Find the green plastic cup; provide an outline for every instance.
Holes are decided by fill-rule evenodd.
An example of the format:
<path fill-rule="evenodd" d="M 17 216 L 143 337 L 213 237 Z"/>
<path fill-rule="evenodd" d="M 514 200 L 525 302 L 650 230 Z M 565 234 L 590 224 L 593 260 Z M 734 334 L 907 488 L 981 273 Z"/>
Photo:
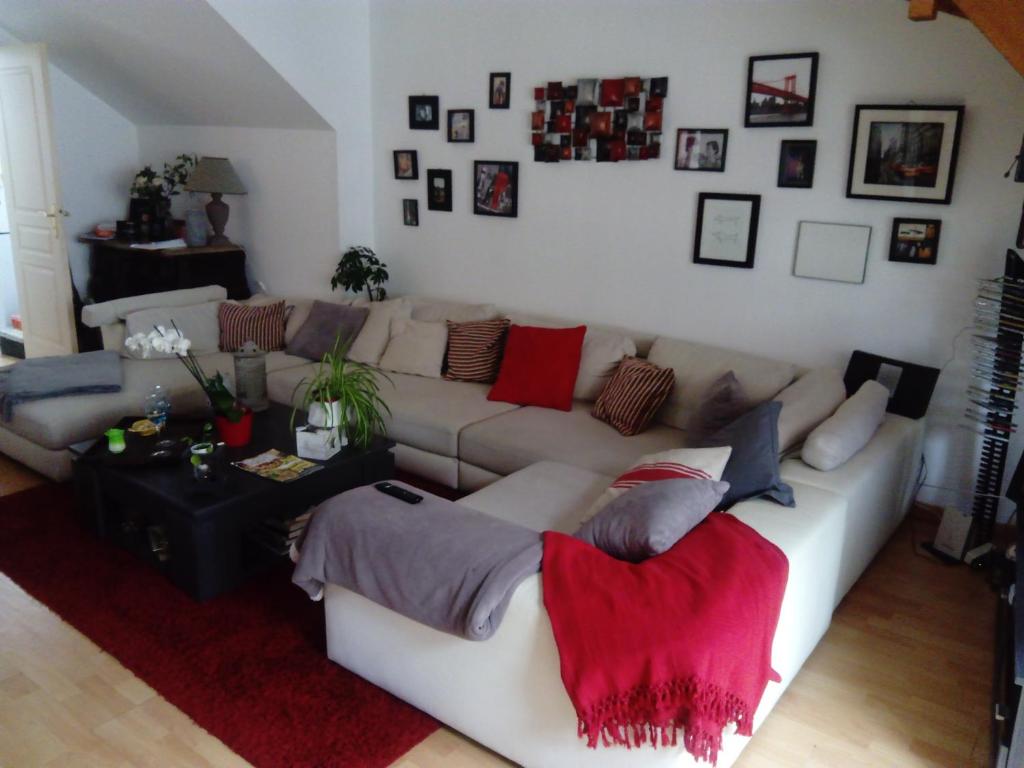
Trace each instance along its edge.
<path fill-rule="evenodd" d="M 104 433 L 107 439 L 109 452 L 116 454 L 122 453 L 126 449 L 125 434 L 125 430 L 120 428 L 111 428 Z"/>

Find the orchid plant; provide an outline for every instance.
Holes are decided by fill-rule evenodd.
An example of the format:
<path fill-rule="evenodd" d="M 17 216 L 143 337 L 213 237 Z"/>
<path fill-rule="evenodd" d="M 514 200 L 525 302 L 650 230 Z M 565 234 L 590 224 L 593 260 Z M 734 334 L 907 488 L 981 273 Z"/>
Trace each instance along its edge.
<path fill-rule="evenodd" d="M 215 412 L 235 423 L 241 420 L 244 410 L 225 384 L 222 374 L 218 371 L 212 376 L 207 376 L 198 360 L 191 350 L 191 342 L 172 321 L 172 329 L 157 325 L 148 333 L 140 332 L 126 338 L 125 347 L 134 354 L 147 358 L 154 353 L 173 354 L 179 359 L 203 390 Z"/>

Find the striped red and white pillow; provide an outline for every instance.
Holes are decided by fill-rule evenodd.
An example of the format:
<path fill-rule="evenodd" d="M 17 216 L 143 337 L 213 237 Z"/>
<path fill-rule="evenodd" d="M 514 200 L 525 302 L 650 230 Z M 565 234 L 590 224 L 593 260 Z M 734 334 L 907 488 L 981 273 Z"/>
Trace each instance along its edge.
<path fill-rule="evenodd" d="M 220 333 L 220 350 L 227 352 L 236 352 L 246 341 L 253 341 L 263 351 L 272 351 L 284 349 L 285 344 L 286 302 L 282 300 L 271 304 L 252 306 L 231 302 L 222 302 L 218 314 Z"/>
<path fill-rule="evenodd" d="M 644 360 L 625 356 L 599 396 L 592 410 L 592 415 L 616 428 L 620 433 L 627 436 L 636 435 L 645 429 L 674 387 L 675 375 L 673 368 L 661 368 Z"/>
<path fill-rule="evenodd" d="M 444 377 L 446 380 L 491 383 L 495 381 L 500 364 L 506 336 L 511 322 L 507 318 L 483 321 L 459 322 L 448 321 L 447 367 Z"/>
<path fill-rule="evenodd" d="M 701 479 L 720 480 L 731 454 L 731 447 L 673 449 L 641 457 L 612 483 L 594 503 L 580 521 L 580 525 L 597 514 L 604 506 L 636 486 L 648 482 L 676 479 Z"/>

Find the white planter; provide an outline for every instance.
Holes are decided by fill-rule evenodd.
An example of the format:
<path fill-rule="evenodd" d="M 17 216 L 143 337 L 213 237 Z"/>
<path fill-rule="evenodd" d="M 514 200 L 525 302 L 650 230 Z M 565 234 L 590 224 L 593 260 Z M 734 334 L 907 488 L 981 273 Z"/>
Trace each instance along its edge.
<path fill-rule="evenodd" d="M 341 409 L 341 404 L 337 400 L 329 403 L 317 402 L 313 402 L 310 406 L 307 418 L 307 423 L 311 426 L 330 429 L 342 426 Z"/>

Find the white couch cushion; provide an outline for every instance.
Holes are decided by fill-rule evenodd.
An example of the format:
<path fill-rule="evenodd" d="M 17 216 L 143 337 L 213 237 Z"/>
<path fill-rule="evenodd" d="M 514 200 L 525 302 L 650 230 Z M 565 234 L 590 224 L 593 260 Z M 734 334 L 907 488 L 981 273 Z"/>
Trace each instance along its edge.
<path fill-rule="evenodd" d="M 186 306 L 204 302 L 225 300 L 227 296 L 226 288 L 218 285 L 132 296 L 84 306 L 81 314 L 82 322 L 89 327 L 99 327 L 122 321 L 128 314 L 143 309 L 159 307 Z"/>
<path fill-rule="evenodd" d="M 381 302 L 355 301 L 352 305 L 368 307 L 370 311 L 365 323 L 349 349 L 347 357 L 352 360 L 370 365 L 377 365 L 387 346 L 391 336 L 392 321 L 411 318 L 411 305 L 404 299 L 394 299 Z"/>
<path fill-rule="evenodd" d="M 459 442 L 459 459 L 482 468 L 505 476 L 539 461 L 558 461 L 616 477 L 640 455 L 684 446 L 684 432 L 662 425 L 654 425 L 640 435 L 625 437 L 607 424 L 591 417 L 591 404 L 576 401 L 568 412 L 536 407 L 526 407 L 469 426 L 462 431 Z"/>
<path fill-rule="evenodd" d="M 884 419 L 890 391 L 877 381 L 868 380 L 827 419 L 815 428 L 808 436 L 800 456 L 807 465 L 823 471 L 830 471 L 843 464 L 868 444 Z"/>
<path fill-rule="evenodd" d="M 792 364 L 744 353 L 682 340 L 660 337 L 654 343 L 648 356 L 649 361 L 661 367 L 672 367 L 676 374 L 675 387 L 656 417 L 661 423 L 684 429 L 707 388 L 726 372 L 733 371 L 752 405 L 769 400 L 793 380 L 796 370 Z"/>
<path fill-rule="evenodd" d="M 588 327 L 583 344 L 580 365 L 574 389 L 574 399 L 595 402 L 624 357 L 636 355 L 636 343 L 624 334 Z"/>
<path fill-rule="evenodd" d="M 797 445 L 816 427 L 835 412 L 846 398 L 845 386 L 842 373 L 835 368 L 817 368 L 806 373 L 776 395 L 773 399 L 783 404 L 778 421 L 779 447 L 781 453 Z"/>
<path fill-rule="evenodd" d="M 191 351 L 198 356 L 219 352 L 219 342 L 220 334 L 218 313 L 221 301 L 212 301 L 200 304 L 142 309 L 128 314 L 125 319 L 125 331 L 127 338 L 139 333 L 148 334 L 156 327 L 163 327 L 169 331 L 175 327 L 191 342 Z M 174 354 L 151 351 L 148 359 L 177 359 Z M 142 354 L 123 348 L 121 356 L 143 359 Z"/>
<path fill-rule="evenodd" d="M 498 317 L 498 312 L 494 304 L 473 304 L 442 300 L 438 300 L 419 297 L 406 297 L 412 307 L 411 316 L 413 320 L 438 323 L 453 322 L 466 322 L 490 320 Z"/>
<path fill-rule="evenodd" d="M 435 378 L 440 378 L 447 344 L 448 334 L 446 323 L 401 319 L 392 322 L 392 334 L 387 347 L 380 360 L 379 367 L 386 371 Z"/>

